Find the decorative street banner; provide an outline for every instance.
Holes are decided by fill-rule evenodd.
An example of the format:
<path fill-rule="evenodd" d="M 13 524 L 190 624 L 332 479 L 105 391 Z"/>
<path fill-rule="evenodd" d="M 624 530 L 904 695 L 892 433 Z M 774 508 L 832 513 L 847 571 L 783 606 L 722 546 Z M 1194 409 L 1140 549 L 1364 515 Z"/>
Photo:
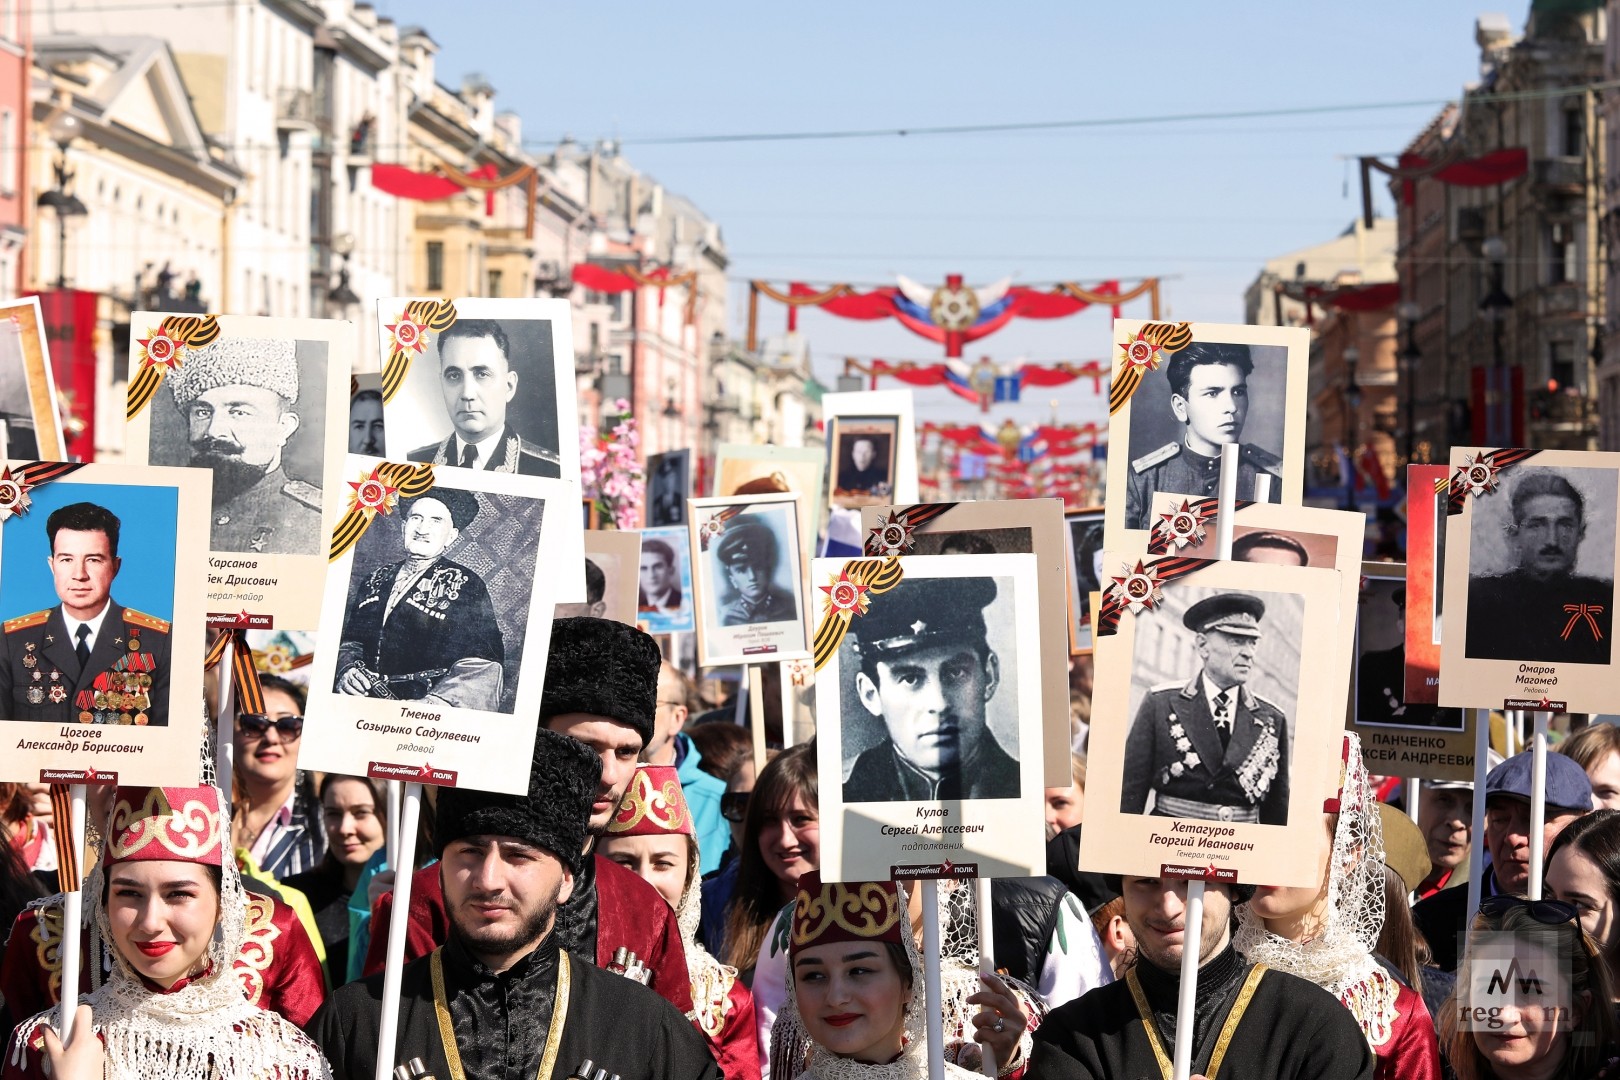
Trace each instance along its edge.
<path fill-rule="evenodd" d="M 342 501 L 341 471 L 348 441 L 351 368 L 357 343 L 353 322 L 137 312 L 132 317 L 127 404 L 127 456 L 134 465 L 184 465 L 209 470 L 213 495 L 207 558 L 195 568 L 206 567 L 209 626 L 249 629 L 313 629 L 321 619 L 321 594 L 309 584 L 325 573 L 328 537 Z"/>
<path fill-rule="evenodd" d="M 885 880 L 899 867 L 977 864 L 980 877 L 1021 877 L 1041 873 L 1045 861 L 1041 814 L 1045 771 L 1039 762 L 1042 726 L 1037 557 L 1027 554 L 815 560 L 812 579 L 821 598 L 817 620 L 818 667 L 814 681 L 818 767 L 821 777 L 821 867 L 824 880 Z"/>
<path fill-rule="evenodd" d="M 197 469 L 78 464 L 12 464 L 0 473 L 0 717 L 0 779 L 31 783 L 113 783 L 184 786 L 197 783 L 205 636 L 203 567 L 207 558 L 209 477 Z"/>
<path fill-rule="evenodd" d="M 351 492 L 348 511 L 334 533 L 300 757 L 300 765 L 325 771 L 515 793 L 527 791 L 529 754 L 536 728 L 562 555 L 561 535 L 578 527 L 578 490 L 562 481 L 482 471 L 391 463 L 350 455 L 346 468 Z"/>
<path fill-rule="evenodd" d="M 1407 578 L 1405 602 L 1405 699 L 1408 704 L 1436 704 L 1439 699 L 1440 652 L 1443 603 L 1444 559 L 1450 468 L 1443 465 L 1407 465 Z"/>
<path fill-rule="evenodd" d="M 1620 501 L 1620 453 L 1453 447 L 1447 509 L 1444 624 L 1441 649 L 1440 704 L 1465 708 L 1523 708 L 1578 712 L 1612 712 L 1620 679 L 1613 642 L 1615 578 L 1620 569 L 1616 532 Z M 1529 704 L 1505 706 L 1509 699 Z"/>
<path fill-rule="evenodd" d="M 696 614 L 699 665 L 708 667 L 795 659 L 810 656 L 805 605 L 799 496 L 791 492 L 690 500 L 688 505 L 694 610 Z"/>

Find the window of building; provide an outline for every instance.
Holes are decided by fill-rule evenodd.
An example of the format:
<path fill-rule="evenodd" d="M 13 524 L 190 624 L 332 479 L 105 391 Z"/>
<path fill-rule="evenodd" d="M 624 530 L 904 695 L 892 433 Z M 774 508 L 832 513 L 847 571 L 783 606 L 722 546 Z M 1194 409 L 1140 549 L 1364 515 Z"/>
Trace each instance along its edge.
<path fill-rule="evenodd" d="M 1548 225 L 1548 255 L 1547 280 L 1550 285 L 1574 281 L 1578 278 L 1577 251 L 1573 226 L 1564 222 L 1553 222 Z"/>
<path fill-rule="evenodd" d="M 18 182 L 18 146 L 19 137 L 14 109 L 0 109 L 0 194 L 9 195 L 15 194 Z M 8 17 L 12 9 L 8 6 Z"/>
<path fill-rule="evenodd" d="M 1576 376 L 1574 356 L 1575 352 L 1574 343 L 1567 341 L 1555 341 L 1549 343 L 1548 361 L 1549 389 L 1558 390 L 1575 384 Z"/>
<path fill-rule="evenodd" d="M 425 246 L 426 250 L 426 290 L 431 291 L 438 291 L 444 289 L 444 246 L 442 241 L 428 241 Z"/>
<path fill-rule="evenodd" d="M 489 269 L 487 273 L 487 297 L 497 298 L 502 296 L 502 285 L 503 271 L 499 269 Z"/>
<path fill-rule="evenodd" d="M 1566 106 L 1563 111 L 1562 140 L 1561 154 L 1566 157 L 1580 157 L 1584 155 L 1584 111 L 1579 105 L 1574 106 Z"/>

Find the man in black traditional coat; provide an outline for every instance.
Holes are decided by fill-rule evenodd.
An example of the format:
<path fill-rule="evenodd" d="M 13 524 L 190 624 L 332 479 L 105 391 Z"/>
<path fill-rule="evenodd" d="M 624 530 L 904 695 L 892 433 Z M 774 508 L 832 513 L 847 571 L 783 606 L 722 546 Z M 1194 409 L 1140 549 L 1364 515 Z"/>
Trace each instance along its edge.
<path fill-rule="evenodd" d="M 723 1080 L 704 1040 L 676 1008 L 637 981 L 572 958 L 553 934 L 558 906 L 570 896 L 583 859 L 591 806 L 602 770 L 598 756 L 577 740 L 540 728 L 526 796 L 447 788 L 439 800 L 436 834 L 441 883 L 450 924 L 448 943 L 403 968 L 395 1064 L 419 1057 L 438 1080 L 518 1080 L 566 1076 L 587 1059 L 623 1080 Z M 371 1080 L 382 1016 L 382 974 L 340 988 L 311 1022 L 310 1031 L 332 1065 L 335 1080 Z"/>
<path fill-rule="evenodd" d="M 1245 1080 L 1371 1080 L 1377 1062 L 1354 1016 L 1329 992 L 1299 977 L 1247 963 L 1231 946 L 1232 901 L 1246 902 L 1254 888 L 1211 883 L 1206 886 L 1190 1071 L 1198 1076 L 1241 1076 Z M 1027 1076 L 1041 1080 L 1122 1080 L 1171 1075 L 1185 925 L 1186 883 L 1159 878 L 1111 877 L 1124 898 L 1125 917 L 1136 938 L 1138 960 L 1123 979 L 1098 988 L 1052 1011 L 1033 1034 L 1034 1044 Z"/>

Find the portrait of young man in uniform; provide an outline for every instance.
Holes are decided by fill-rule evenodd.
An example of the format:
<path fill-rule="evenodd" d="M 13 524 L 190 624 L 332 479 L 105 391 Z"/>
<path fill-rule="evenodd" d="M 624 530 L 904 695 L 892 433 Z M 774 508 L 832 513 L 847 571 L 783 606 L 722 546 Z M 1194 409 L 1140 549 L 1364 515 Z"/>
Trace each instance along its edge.
<path fill-rule="evenodd" d="M 322 379 L 312 377 L 301 386 L 296 342 L 292 340 L 222 336 L 203 348 L 187 350 L 184 361 L 165 380 L 191 452 L 187 465 L 211 469 L 213 480 L 211 551 L 276 554 L 318 554 L 322 549 L 322 496 L 319 454 L 307 476 L 290 475 L 289 444 L 305 427 L 305 406 L 321 415 Z M 167 424 L 152 424 L 151 464 L 173 464 Z M 323 440 L 321 423 L 309 423 L 305 437 L 318 446 Z"/>
<path fill-rule="evenodd" d="M 111 596 L 112 585 L 123 564 L 118 554 L 122 522 L 103 506 L 82 502 L 61 507 L 49 514 L 44 525 L 50 546 L 49 566 L 59 603 L 47 609 L 4 621 L 0 641 L 0 719 L 55 723 L 89 723 L 164 726 L 168 719 L 170 622 L 118 604 Z"/>
<path fill-rule="evenodd" d="M 447 555 L 481 511 L 476 497 L 468 491 L 436 486 L 417 498 L 402 502 L 397 511 L 405 558 L 378 566 L 362 579 L 352 595 L 344 619 L 333 690 L 346 695 L 433 702 L 452 707 L 493 712 L 502 711 L 505 648 L 488 587 L 481 575 Z M 382 529 L 382 518 L 372 528 Z"/>
<path fill-rule="evenodd" d="M 1578 563 L 1606 569 L 1613 566 L 1616 523 L 1612 514 L 1601 516 L 1590 513 L 1591 494 L 1578 486 L 1601 479 L 1612 489 L 1617 483 L 1614 470 L 1522 466 L 1507 495 L 1509 516 L 1505 523 L 1486 515 L 1482 502 L 1475 507 L 1471 538 L 1465 652 L 1469 658 L 1608 665 L 1612 649 L 1614 585 L 1612 578 L 1581 572 Z M 1485 534 L 1499 528 L 1505 538 L 1506 572 L 1476 571 L 1482 552 L 1490 548 Z M 1502 491 L 1487 498 L 1501 499 Z"/>
<path fill-rule="evenodd" d="M 851 624 L 846 640 L 858 663 L 853 682 L 860 706 L 882 725 L 883 737 L 856 757 L 842 788 L 845 803 L 1017 798 L 1020 793 L 1020 756 L 1016 742 L 1006 748 L 989 726 L 987 711 L 999 693 L 1015 715 L 1014 682 L 1003 678 L 1000 658 L 988 643 L 985 610 L 997 599 L 997 583 L 990 577 L 922 578 L 898 583 Z M 842 746 L 858 746 L 847 718 Z"/>
<path fill-rule="evenodd" d="M 1177 438 L 1131 460 L 1126 488 L 1125 528 L 1143 530 L 1151 529 L 1154 492 L 1203 497 L 1218 495 L 1220 447 L 1231 442 L 1240 445 L 1236 498 L 1255 501 L 1257 477 L 1270 477 L 1269 502 L 1281 502 L 1281 456 L 1243 438 L 1251 407 L 1250 378 L 1255 369 L 1251 345 L 1215 342 L 1195 342 L 1172 354 L 1164 366 L 1173 424 L 1135 407 L 1132 416 L 1131 453 L 1148 439 L 1174 431 Z"/>
<path fill-rule="evenodd" d="M 721 626 L 741 626 L 790 621 L 798 617 L 794 594 L 775 583 L 783 546 L 769 521 L 762 515 L 744 514 L 731 519 L 713 550 L 720 593 L 719 622 Z"/>
<path fill-rule="evenodd" d="M 1122 813 L 1278 825 L 1287 825 L 1289 790 L 1289 729 L 1282 709 L 1247 686 L 1256 672 L 1267 604 L 1258 596 L 1234 591 L 1207 596 L 1188 607 L 1181 622 L 1192 633 L 1199 666 L 1190 678 L 1153 686 L 1143 699 L 1127 737 L 1120 809 Z"/>

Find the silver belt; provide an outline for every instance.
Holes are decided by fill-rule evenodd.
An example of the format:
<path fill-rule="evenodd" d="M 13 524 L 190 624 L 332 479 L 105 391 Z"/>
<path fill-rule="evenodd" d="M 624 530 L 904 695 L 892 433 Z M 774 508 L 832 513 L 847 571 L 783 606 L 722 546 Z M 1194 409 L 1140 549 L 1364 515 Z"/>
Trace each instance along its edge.
<path fill-rule="evenodd" d="M 1259 823 L 1258 809 L 1253 806 L 1232 806 L 1182 798 L 1156 793 L 1153 815 L 1160 816 L 1255 824 Z"/>

